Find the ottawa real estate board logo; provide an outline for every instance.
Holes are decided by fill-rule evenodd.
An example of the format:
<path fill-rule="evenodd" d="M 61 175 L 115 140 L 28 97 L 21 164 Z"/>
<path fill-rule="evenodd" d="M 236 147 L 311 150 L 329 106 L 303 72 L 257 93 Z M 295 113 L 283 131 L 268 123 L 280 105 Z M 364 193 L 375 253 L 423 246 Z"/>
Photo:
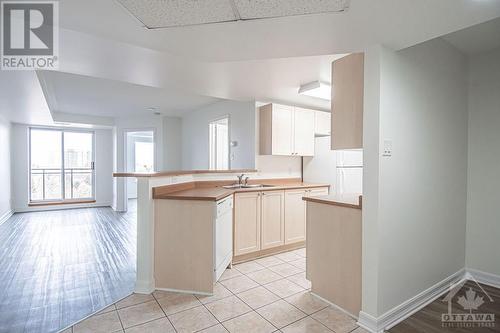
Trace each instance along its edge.
<path fill-rule="evenodd" d="M 494 300 L 477 281 L 472 278 L 468 282 L 464 281 L 454 286 L 450 287 L 448 294 L 441 300 L 449 305 L 447 313 L 443 313 L 441 317 L 442 327 L 464 329 L 473 331 L 476 329 L 484 328 L 489 329 L 495 328 L 495 314 L 483 310 L 491 307 Z"/>
<path fill-rule="evenodd" d="M 58 56 L 59 38 L 58 1 L 1 1 L 1 35 L 1 70 L 34 70 L 39 69 L 50 70 L 54 70 L 58 69 Z"/>

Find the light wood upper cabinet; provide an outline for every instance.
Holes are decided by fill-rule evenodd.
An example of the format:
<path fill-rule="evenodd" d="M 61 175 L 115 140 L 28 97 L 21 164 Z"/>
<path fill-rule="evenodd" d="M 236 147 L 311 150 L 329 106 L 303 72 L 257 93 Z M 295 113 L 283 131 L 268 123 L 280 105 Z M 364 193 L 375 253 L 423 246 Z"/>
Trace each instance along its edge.
<path fill-rule="evenodd" d="M 333 62 L 332 67 L 332 107 L 331 126 L 332 130 L 331 143 L 331 149 L 335 150 L 346 149 L 359 149 L 363 148 L 362 142 L 363 138 L 363 102 L 364 80 L 364 54 L 360 53 L 346 56 Z"/>
<path fill-rule="evenodd" d="M 272 151 L 274 155 L 292 155 L 294 152 L 293 142 L 294 130 L 294 117 L 293 108 L 291 108 L 279 105 L 274 105 L 272 112 Z"/>
<path fill-rule="evenodd" d="M 327 136 L 331 135 L 331 112 L 315 111 L 315 135 L 318 136 Z"/>
<path fill-rule="evenodd" d="M 303 156 L 314 156 L 315 140 L 314 141 L 315 127 L 315 111 L 310 110 L 296 107 L 294 113 L 294 151 L 296 155 Z"/>
<path fill-rule="evenodd" d="M 261 225 L 261 249 L 266 249 L 282 245 L 284 244 L 284 191 L 267 191 L 261 193 L 262 216 Z"/>
<path fill-rule="evenodd" d="M 240 255 L 257 251 L 261 249 L 261 197 L 260 192 L 252 192 L 248 193 L 241 193 L 235 194 L 234 209 L 234 255 Z"/>
<path fill-rule="evenodd" d="M 295 243 L 296 242 L 305 241 L 306 233 L 306 203 L 301 199 L 306 196 L 307 190 L 287 190 L 285 193 L 285 244 Z"/>
<path fill-rule="evenodd" d="M 259 130 L 260 142 L 260 154 L 265 155 L 306 156 L 314 156 L 314 150 L 315 116 L 315 111 L 295 107 L 276 104 L 268 104 L 260 108 L 259 120 L 260 124 Z"/>

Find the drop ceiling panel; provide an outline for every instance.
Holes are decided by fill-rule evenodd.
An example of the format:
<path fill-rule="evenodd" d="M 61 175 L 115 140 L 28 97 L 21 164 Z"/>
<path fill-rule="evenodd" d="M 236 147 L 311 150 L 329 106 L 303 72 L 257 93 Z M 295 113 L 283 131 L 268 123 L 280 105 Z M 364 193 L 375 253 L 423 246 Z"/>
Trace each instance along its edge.
<path fill-rule="evenodd" d="M 228 0 L 118 0 L 127 10 L 148 28 L 156 28 L 182 26 L 232 21 L 237 19 L 233 10 L 232 3 Z"/>
<path fill-rule="evenodd" d="M 233 0 L 241 18 L 244 19 L 254 19 L 289 16 L 333 12 L 340 12 L 348 9 L 350 0 Z"/>
<path fill-rule="evenodd" d="M 350 0 L 118 0 L 128 11 L 149 29 L 225 22 L 266 18 L 345 11 L 349 6 Z"/>

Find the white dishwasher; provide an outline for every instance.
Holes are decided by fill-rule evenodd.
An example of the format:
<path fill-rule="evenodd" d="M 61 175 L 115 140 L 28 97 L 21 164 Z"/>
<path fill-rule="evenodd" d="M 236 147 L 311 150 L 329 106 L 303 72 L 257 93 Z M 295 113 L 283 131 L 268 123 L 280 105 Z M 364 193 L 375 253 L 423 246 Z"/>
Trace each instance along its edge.
<path fill-rule="evenodd" d="M 214 238 L 215 249 L 214 258 L 215 267 L 214 268 L 214 281 L 218 281 L 218 280 L 225 270 L 230 264 L 232 260 L 233 236 L 233 195 L 220 200 L 216 204 L 216 214 Z"/>

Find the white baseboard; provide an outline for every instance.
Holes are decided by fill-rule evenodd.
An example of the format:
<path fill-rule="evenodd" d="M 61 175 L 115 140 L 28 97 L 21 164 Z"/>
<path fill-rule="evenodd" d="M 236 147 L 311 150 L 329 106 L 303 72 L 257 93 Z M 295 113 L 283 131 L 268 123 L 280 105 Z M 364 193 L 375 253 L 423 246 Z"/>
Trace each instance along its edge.
<path fill-rule="evenodd" d="M 500 288 L 500 276 L 475 269 L 468 268 L 466 269 L 467 273 L 467 277 L 469 278 L 471 277 L 478 282 L 487 285 L 497 288 Z"/>
<path fill-rule="evenodd" d="M 358 325 L 373 333 L 380 333 L 391 328 L 423 308 L 435 300 L 447 291 L 451 286 L 461 282 L 466 278 L 466 273 L 465 269 L 462 269 L 417 295 L 388 311 L 381 316 L 376 318 L 362 311 L 360 313 L 358 321 Z"/>
<path fill-rule="evenodd" d="M 14 213 L 14 211 L 13 210 L 9 210 L 6 212 L 1 216 L 0 217 L 0 225 L 1 225 L 9 219 Z"/>
<path fill-rule="evenodd" d="M 169 288 L 155 288 L 155 290 L 166 291 L 178 293 L 189 294 L 193 294 L 203 296 L 212 296 L 213 294 L 214 293 L 209 293 L 196 291 L 190 290 L 185 290 Z"/>
<path fill-rule="evenodd" d="M 151 294 L 155 289 L 155 283 L 154 279 L 150 281 L 146 280 L 137 280 L 135 284 L 135 288 L 134 292 L 140 294 Z"/>
<path fill-rule="evenodd" d="M 37 212 L 46 211 L 61 210 L 81 208 L 90 208 L 107 207 L 111 207 L 111 203 L 105 202 L 100 203 L 96 203 L 78 204 L 66 204 L 60 205 L 44 206 L 22 207 L 13 209 L 17 213 L 30 212 Z"/>

